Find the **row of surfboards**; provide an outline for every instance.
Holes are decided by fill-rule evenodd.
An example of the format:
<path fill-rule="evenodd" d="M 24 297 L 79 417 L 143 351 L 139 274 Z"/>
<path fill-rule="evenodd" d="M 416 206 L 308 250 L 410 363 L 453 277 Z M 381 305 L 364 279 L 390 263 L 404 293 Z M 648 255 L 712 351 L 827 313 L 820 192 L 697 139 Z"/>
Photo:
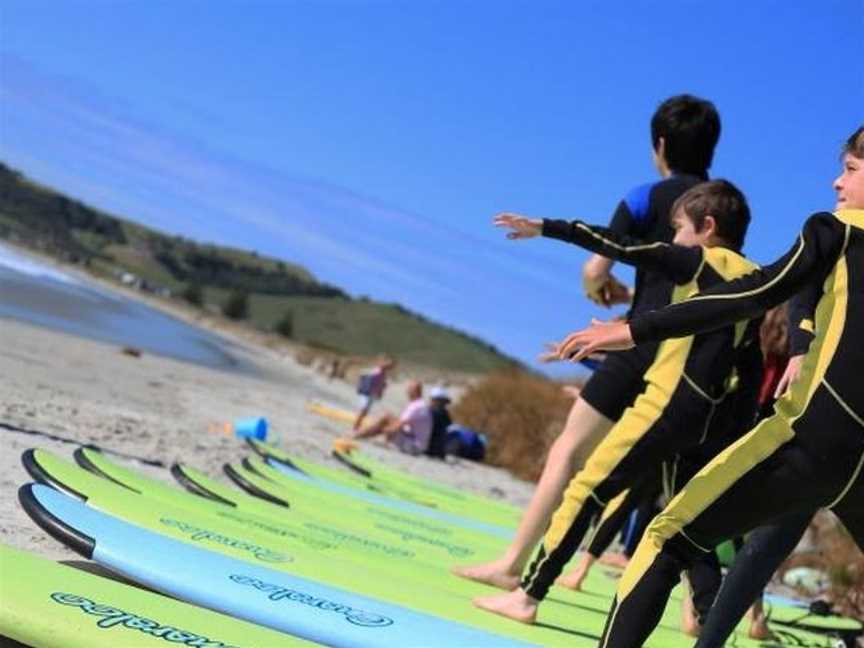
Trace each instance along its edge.
<path fill-rule="evenodd" d="M 340 456 L 345 467 L 331 467 L 303 461 L 264 444 L 249 442 L 258 455 L 225 467 L 234 488 L 184 464 L 170 470 L 183 489 L 117 465 L 95 449 L 78 448 L 74 464 L 43 450 L 27 450 L 21 459 L 35 483 L 23 485 L 18 494 L 23 509 L 47 533 L 123 582 L 0 545 L 0 635 L 31 646 L 147 646 L 168 643 L 195 646 L 528 646 L 596 646 L 615 583 L 601 571 L 591 575 L 584 593 L 557 592 L 542 606 L 538 625 L 525 626 L 472 609 L 468 598 L 484 592 L 482 586 L 451 577 L 447 568 L 454 563 L 489 559 L 507 543 L 520 511 L 505 504 L 400 473 L 358 455 Z M 648 645 L 659 647 L 692 645 L 677 629 L 677 610 L 671 605 Z M 775 626 L 781 636 L 800 646 L 832 646 L 834 639 L 814 625 L 808 630 Z M 861 631 L 859 622 L 836 617 L 819 621 L 836 635 Z M 800 607 L 776 606 L 774 619 L 779 622 L 802 616 Z M 736 634 L 736 646 L 760 645 Z"/>

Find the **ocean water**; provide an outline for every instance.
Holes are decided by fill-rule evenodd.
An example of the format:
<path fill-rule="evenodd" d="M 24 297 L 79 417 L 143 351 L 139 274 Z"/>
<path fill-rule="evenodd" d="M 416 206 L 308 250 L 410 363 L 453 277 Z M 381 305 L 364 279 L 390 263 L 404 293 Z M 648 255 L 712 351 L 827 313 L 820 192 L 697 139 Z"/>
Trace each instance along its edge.
<path fill-rule="evenodd" d="M 0 343 L 2 343 L 2 318 L 13 319 L 83 337 L 122 346 L 130 346 L 148 352 L 218 369 L 255 373 L 255 366 L 234 352 L 237 348 L 222 338 L 90 282 L 41 263 L 0 243 Z"/>

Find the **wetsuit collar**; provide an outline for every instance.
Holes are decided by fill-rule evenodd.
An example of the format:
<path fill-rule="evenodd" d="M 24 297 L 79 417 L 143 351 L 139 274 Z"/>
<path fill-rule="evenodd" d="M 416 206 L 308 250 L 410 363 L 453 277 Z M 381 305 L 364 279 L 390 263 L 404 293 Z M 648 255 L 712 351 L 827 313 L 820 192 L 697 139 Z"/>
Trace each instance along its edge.
<path fill-rule="evenodd" d="M 834 212 L 835 217 L 840 221 L 860 229 L 864 229 L 864 210 L 858 209 L 845 209 Z"/>

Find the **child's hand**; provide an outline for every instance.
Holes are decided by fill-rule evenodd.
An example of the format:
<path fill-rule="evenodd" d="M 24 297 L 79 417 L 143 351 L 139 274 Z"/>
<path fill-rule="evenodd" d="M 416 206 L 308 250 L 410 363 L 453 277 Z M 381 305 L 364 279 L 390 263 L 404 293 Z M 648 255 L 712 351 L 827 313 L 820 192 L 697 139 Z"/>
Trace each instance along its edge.
<path fill-rule="evenodd" d="M 795 381 L 799 378 L 805 354 L 801 354 L 790 357 L 783 375 L 780 378 L 774 393 L 774 399 L 780 398 Z"/>
<path fill-rule="evenodd" d="M 558 344 L 553 342 L 544 343 L 544 350 L 538 357 L 538 361 L 544 363 L 559 361 L 558 348 Z"/>
<path fill-rule="evenodd" d="M 628 323 L 622 321 L 604 322 L 593 319 L 590 327 L 571 334 L 558 345 L 557 354 L 559 359 L 578 362 L 596 351 L 603 350 L 613 351 L 632 348 L 634 344 Z"/>
<path fill-rule="evenodd" d="M 602 305 L 609 307 L 614 305 L 631 303 L 633 294 L 630 288 L 616 279 L 611 273 L 605 283 L 600 287 L 600 293 L 602 300 Z"/>
<path fill-rule="evenodd" d="M 538 219 L 531 219 L 512 213 L 504 212 L 495 216 L 493 223 L 496 227 L 510 228 L 512 231 L 507 233 L 507 239 L 521 239 L 532 238 L 541 235 L 542 231 L 542 220 Z"/>

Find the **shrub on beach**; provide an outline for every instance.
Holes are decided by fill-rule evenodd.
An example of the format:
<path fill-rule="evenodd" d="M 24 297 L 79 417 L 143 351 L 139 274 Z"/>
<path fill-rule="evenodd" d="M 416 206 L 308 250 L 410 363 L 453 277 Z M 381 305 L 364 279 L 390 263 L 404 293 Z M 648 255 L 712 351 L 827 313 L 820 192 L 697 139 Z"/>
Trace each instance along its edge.
<path fill-rule="evenodd" d="M 223 314 L 230 319 L 239 320 L 248 318 L 249 309 L 249 296 L 247 292 L 242 290 L 236 290 L 229 295 L 223 306 Z"/>
<path fill-rule="evenodd" d="M 562 384 L 518 370 L 502 370 L 490 374 L 480 382 L 467 389 L 452 410 L 453 420 L 485 434 L 489 441 L 486 457 L 488 463 L 506 468 L 519 477 L 533 481 L 539 478 L 550 445 L 561 431 L 573 401 L 562 390 Z"/>
<path fill-rule="evenodd" d="M 293 338 L 294 334 L 294 320 L 292 311 L 289 310 L 285 312 L 275 325 L 274 329 L 277 333 L 286 338 Z"/>
<path fill-rule="evenodd" d="M 189 283 L 183 290 L 181 294 L 182 298 L 189 303 L 195 306 L 202 307 L 204 301 L 203 294 L 203 290 L 200 284 L 196 283 Z"/>

